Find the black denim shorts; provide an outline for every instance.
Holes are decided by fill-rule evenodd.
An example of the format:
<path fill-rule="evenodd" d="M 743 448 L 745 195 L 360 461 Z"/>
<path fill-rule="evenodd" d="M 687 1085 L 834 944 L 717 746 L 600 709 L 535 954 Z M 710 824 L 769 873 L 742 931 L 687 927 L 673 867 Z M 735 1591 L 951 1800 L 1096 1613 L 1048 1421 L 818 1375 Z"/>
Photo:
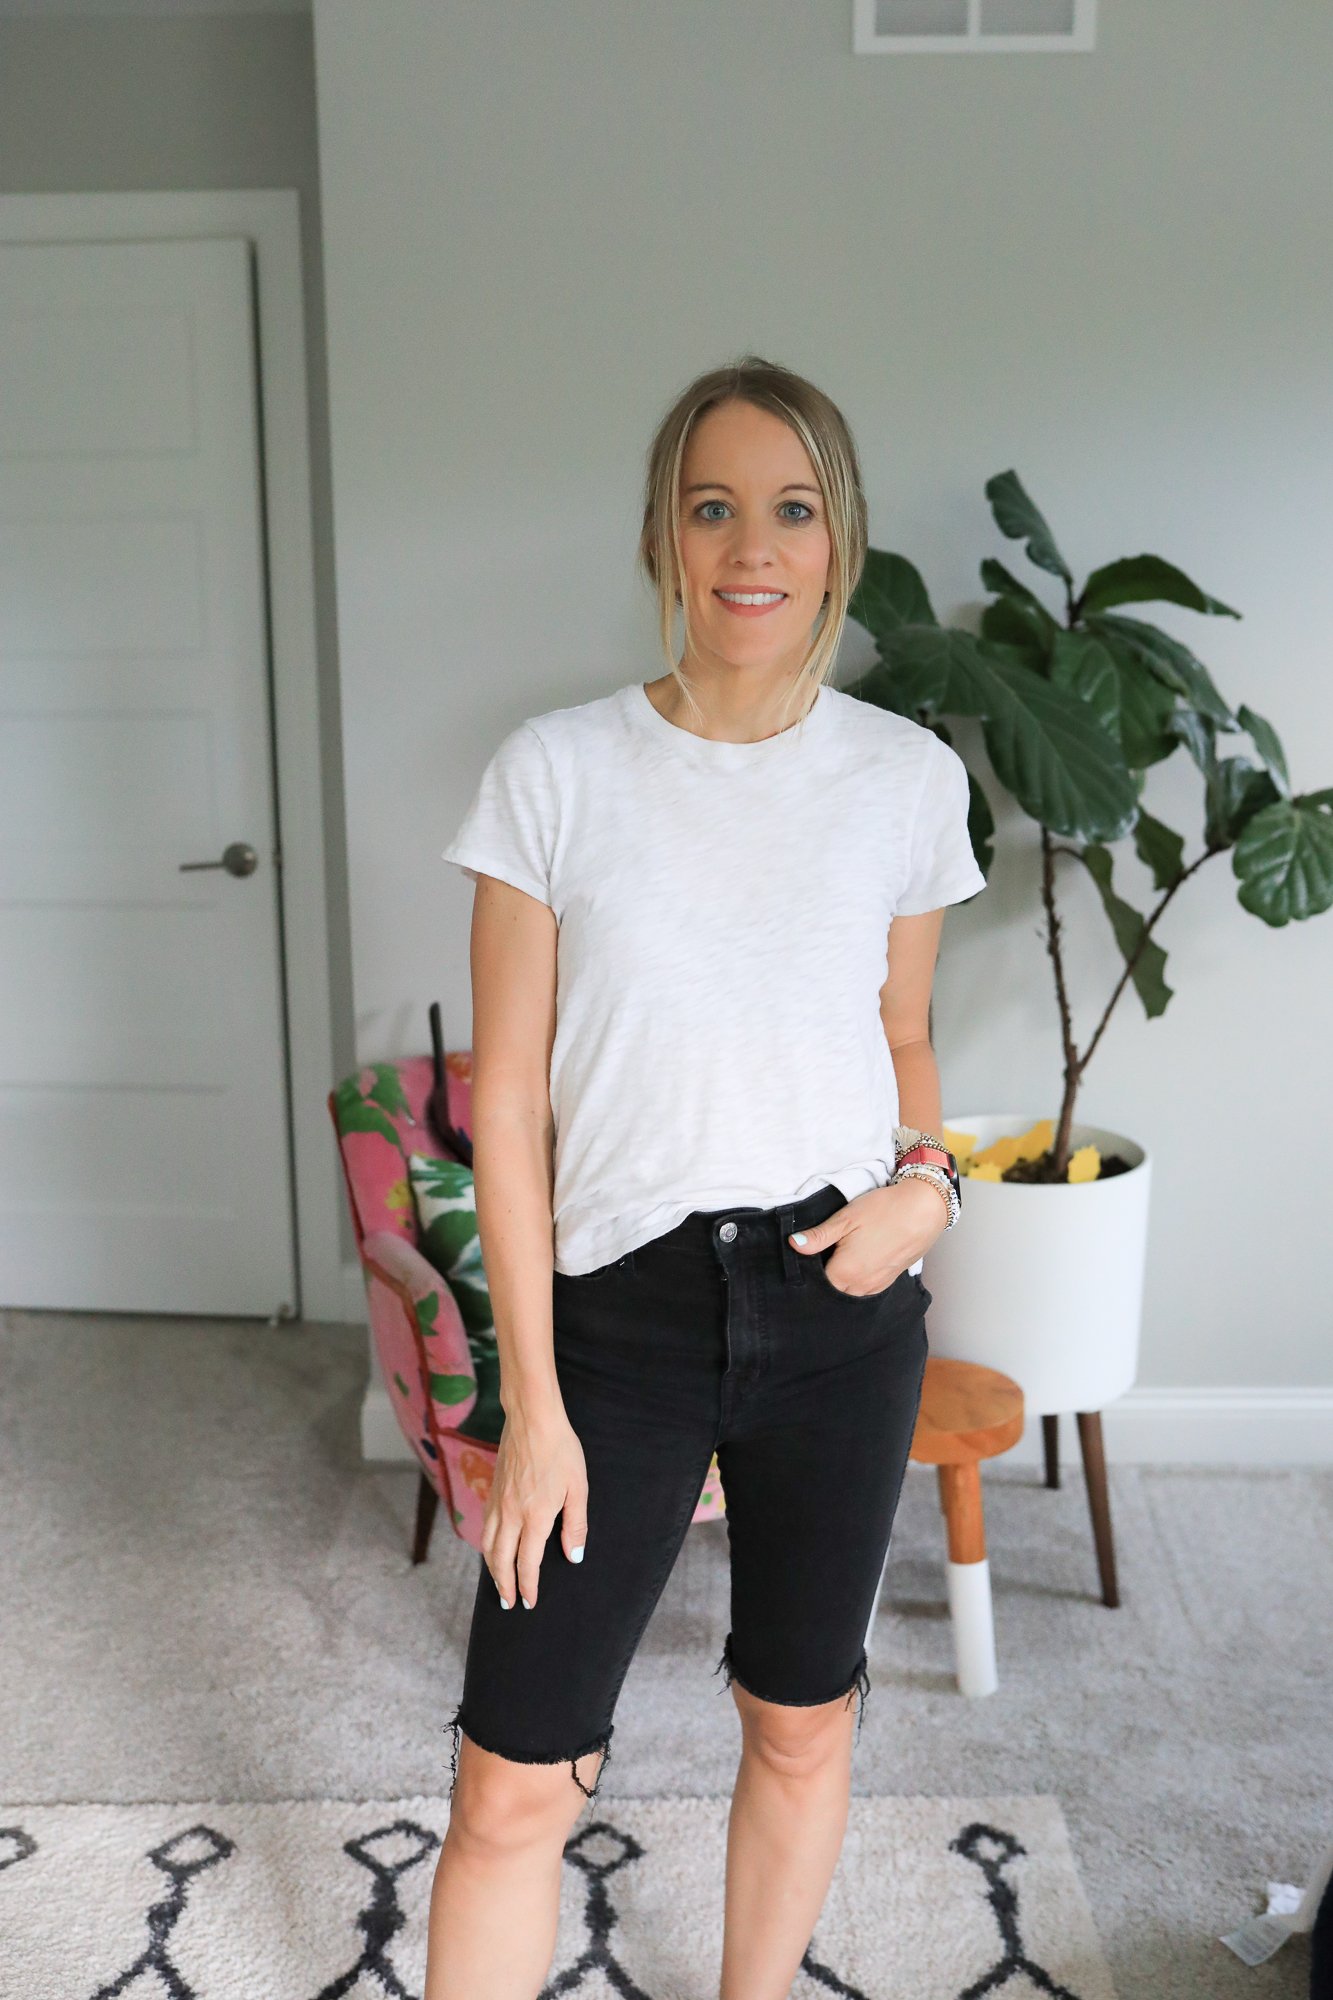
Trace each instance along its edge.
<path fill-rule="evenodd" d="M 595 1797 L 609 1758 L 614 1710 L 631 1661 L 676 1560 L 715 1450 L 724 1493 L 730 1564 L 730 1627 L 716 1668 L 766 1702 L 804 1706 L 859 1694 L 857 1731 L 869 1685 L 864 1638 L 884 1562 L 919 1405 L 926 1358 L 928 1289 L 907 1270 L 881 1292 L 857 1296 L 834 1286 L 823 1268 L 833 1251 L 800 1253 L 785 1238 L 844 1207 L 843 1193 L 831 1185 L 794 1204 L 692 1212 L 678 1226 L 594 1272 L 553 1275 L 554 1357 L 564 1408 L 583 1448 L 589 1481 L 586 1556 L 575 1565 L 564 1554 L 558 1513 L 543 1552 L 535 1607 L 505 1610 L 481 1556 L 460 1703 L 449 1724 L 455 1780 L 460 1729 L 481 1747 L 518 1762 L 565 1762 L 587 1797 Z M 604 1752 L 593 1789 L 583 1786 L 574 1762 L 596 1748 Z"/>

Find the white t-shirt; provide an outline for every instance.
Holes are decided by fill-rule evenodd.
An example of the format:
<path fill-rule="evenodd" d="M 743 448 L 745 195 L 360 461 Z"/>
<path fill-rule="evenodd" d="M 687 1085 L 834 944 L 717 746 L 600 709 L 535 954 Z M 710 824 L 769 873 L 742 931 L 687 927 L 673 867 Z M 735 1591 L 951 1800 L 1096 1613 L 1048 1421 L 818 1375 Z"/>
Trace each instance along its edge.
<path fill-rule="evenodd" d="M 826 685 L 803 721 L 753 744 L 710 741 L 665 720 L 639 683 L 522 722 L 502 741 L 444 858 L 472 876 L 492 874 L 550 906 L 558 921 L 556 1023 L 549 1074 L 554 1130 L 554 1264 L 564 1274 L 588 1273 L 672 1228 L 692 1210 L 786 1204 L 833 1182 L 848 1199 L 890 1179 L 898 1110 L 896 1079 L 879 1011 L 891 919 L 967 899 L 986 886 L 967 835 L 968 782 L 962 759 L 927 727 Z"/>

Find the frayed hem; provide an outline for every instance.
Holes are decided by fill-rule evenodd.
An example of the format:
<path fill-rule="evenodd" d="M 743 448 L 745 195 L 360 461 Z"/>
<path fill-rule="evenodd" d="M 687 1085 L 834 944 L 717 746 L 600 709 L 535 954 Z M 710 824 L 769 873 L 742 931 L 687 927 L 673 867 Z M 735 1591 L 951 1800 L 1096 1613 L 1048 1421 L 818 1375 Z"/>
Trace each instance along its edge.
<path fill-rule="evenodd" d="M 867 1657 L 863 1649 L 857 1669 L 847 1687 L 837 1691 L 831 1696 L 812 1701 L 777 1702 L 772 1705 L 796 1707 L 823 1705 L 828 1701 L 846 1698 L 847 1707 L 854 1696 L 858 1697 L 856 1736 L 859 1740 L 864 1715 L 864 1711 L 870 1688 Z M 768 1701 L 772 1698 L 751 1687 L 735 1673 L 732 1651 L 732 1635 L 728 1631 L 714 1674 L 721 1672 L 725 1675 L 720 1693 L 729 1689 L 734 1681 L 757 1699 Z"/>
<path fill-rule="evenodd" d="M 444 1728 L 452 1734 L 451 1755 L 451 1775 L 448 1795 L 451 1801 L 457 1780 L 460 1733 L 466 1733 L 478 1746 L 515 1763 L 554 1766 L 568 1761 L 573 1779 L 588 1800 L 594 1800 L 598 1795 L 611 1755 L 611 1737 L 614 1732 L 614 1725 L 573 1752 L 552 1758 L 515 1752 L 496 1745 L 483 1742 L 464 1722 L 461 1705 Z M 601 1761 L 593 1786 L 590 1790 L 579 1777 L 576 1767 L 577 1761 L 594 1751 L 602 1752 Z"/>

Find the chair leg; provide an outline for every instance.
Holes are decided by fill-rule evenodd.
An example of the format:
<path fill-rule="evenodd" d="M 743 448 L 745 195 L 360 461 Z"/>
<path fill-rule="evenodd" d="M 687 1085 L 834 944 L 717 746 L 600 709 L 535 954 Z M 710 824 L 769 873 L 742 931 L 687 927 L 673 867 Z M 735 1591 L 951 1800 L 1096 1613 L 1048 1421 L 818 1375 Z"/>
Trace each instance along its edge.
<path fill-rule="evenodd" d="M 938 1466 L 937 1471 L 942 1511 L 946 1520 L 948 1555 L 946 1577 L 953 1638 L 956 1674 L 960 1692 L 969 1698 L 992 1694 L 998 1686 L 990 1576 L 985 1544 L 980 1468 L 975 1460 L 970 1464 Z"/>
<path fill-rule="evenodd" d="M 439 1500 L 437 1490 L 422 1469 L 419 1474 L 414 1540 L 412 1550 L 412 1563 L 417 1566 L 426 1559 Z"/>
<path fill-rule="evenodd" d="M 1079 1412 L 1076 1416 L 1104 1606 L 1115 1609 L 1119 1604 L 1115 1560 L 1100 1412 Z"/>
<path fill-rule="evenodd" d="M 1058 1412 L 1042 1415 L 1045 1476 L 1044 1482 L 1046 1489 L 1058 1489 L 1060 1482 L 1059 1453 L 1059 1423 Z"/>

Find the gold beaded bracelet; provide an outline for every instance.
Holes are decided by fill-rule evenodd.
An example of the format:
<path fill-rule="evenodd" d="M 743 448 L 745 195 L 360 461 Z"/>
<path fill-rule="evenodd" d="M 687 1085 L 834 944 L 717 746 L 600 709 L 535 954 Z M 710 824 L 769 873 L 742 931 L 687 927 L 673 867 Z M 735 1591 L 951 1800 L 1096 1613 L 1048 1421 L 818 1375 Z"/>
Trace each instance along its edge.
<path fill-rule="evenodd" d="M 952 1186 L 943 1168 L 925 1163 L 911 1163 L 895 1171 L 891 1182 L 898 1183 L 910 1178 L 921 1179 L 937 1189 L 945 1199 L 948 1215 L 946 1229 L 954 1226 L 960 1212 L 960 1203 L 956 1191 Z"/>

